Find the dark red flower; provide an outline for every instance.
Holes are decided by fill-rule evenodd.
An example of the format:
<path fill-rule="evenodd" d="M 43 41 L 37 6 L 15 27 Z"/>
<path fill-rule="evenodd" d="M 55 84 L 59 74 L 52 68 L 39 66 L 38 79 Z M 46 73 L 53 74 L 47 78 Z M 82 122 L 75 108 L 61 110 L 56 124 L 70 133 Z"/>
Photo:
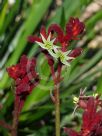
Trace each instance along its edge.
<path fill-rule="evenodd" d="M 79 136 L 78 132 L 75 131 L 71 129 L 65 127 L 64 130 L 64 132 L 68 134 L 70 136 Z"/>
<path fill-rule="evenodd" d="M 21 62 L 16 65 L 10 66 L 12 67 L 7 68 L 7 73 L 8 71 L 9 76 L 15 80 L 15 83 L 16 95 L 20 97 L 21 100 L 25 100 L 26 97 L 38 83 L 39 79 L 38 75 L 35 70 L 36 62 L 36 61 L 33 57 L 31 60 L 29 59 L 24 55 L 23 55 L 20 60 L 20 61 Z"/>
<path fill-rule="evenodd" d="M 55 43 L 56 45 L 59 41 L 60 42 L 62 46 L 67 46 L 69 45 L 69 41 L 74 39 L 78 39 L 77 37 L 81 34 L 83 33 L 85 27 L 83 23 L 78 20 L 80 19 L 76 18 L 72 18 L 72 16 L 69 21 L 66 25 L 66 32 L 64 35 L 63 29 L 57 24 L 51 24 L 48 29 L 48 33 L 46 33 L 46 30 L 44 26 L 42 26 L 40 30 L 40 34 L 42 34 L 46 40 L 51 32 L 51 35 L 52 33 L 51 38 L 55 38 L 54 44 Z M 40 38 L 36 36 L 29 36 L 28 39 L 29 42 L 33 43 L 37 41 L 38 42 L 42 42 L 42 38 Z M 54 35 L 55 31 L 57 35 Z"/>
<path fill-rule="evenodd" d="M 99 97 L 93 98 L 95 97 L 90 97 L 87 101 L 85 100 L 86 105 L 88 105 L 84 108 L 84 112 L 82 118 L 82 125 L 81 130 L 80 132 L 76 132 L 73 130 L 68 128 L 68 130 L 66 127 L 65 131 L 65 133 L 66 131 L 69 136 L 102 136 L 102 107 L 100 105 L 102 104 L 102 100 L 99 99 Z"/>
<path fill-rule="evenodd" d="M 70 57 L 74 57 L 75 58 L 81 54 L 83 50 L 81 49 L 83 48 L 77 48 L 73 49 L 69 55 Z"/>
<path fill-rule="evenodd" d="M 78 18 L 73 18 L 71 17 L 69 21 L 66 25 L 66 31 L 65 35 L 62 29 L 59 25 L 55 24 L 52 24 L 48 29 L 48 33 L 53 32 L 53 33 L 56 32 L 57 34 L 56 40 L 55 43 L 60 42 L 62 46 L 62 49 L 65 50 L 67 49 L 65 48 L 69 45 L 69 41 L 74 39 L 74 40 L 78 39 L 78 36 L 84 32 L 84 28 L 85 28 L 84 24 L 81 22 L 80 22 Z"/>
<path fill-rule="evenodd" d="M 28 38 L 29 42 L 34 43 L 32 42 L 36 42 L 39 45 L 45 50 L 53 57 L 59 60 L 62 64 L 70 66 L 69 61 L 70 61 L 78 56 L 82 53 L 82 49 L 81 48 L 77 48 L 71 51 L 66 51 L 68 50 L 67 48 L 69 44 L 69 41 L 74 39 L 78 39 L 77 38 L 84 30 L 84 24 L 81 22 L 80 22 L 78 18 L 70 18 L 70 19 L 66 26 L 66 30 L 65 34 L 64 32 L 60 26 L 56 24 L 54 24 L 50 25 L 48 29 L 48 33 L 46 33 L 46 30 L 44 26 L 41 27 L 40 34 L 41 36 L 40 37 L 34 36 L 29 36 Z M 61 46 L 56 46 L 58 44 Z"/>
<path fill-rule="evenodd" d="M 32 43 L 37 42 L 43 42 L 41 37 L 40 37 L 33 35 L 28 37 L 28 41 Z M 40 34 L 42 34 L 43 35 L 45 39 L 47 39 L 49 34 L 46 33 L 46 30 L 44 26 L 42 26 L 40 30 Z"/>
<path fill-rule="evenodd" d="M 92 136 L 92 134 L 96 136 L 102 135 L 102 106 L 100 110 L 99 108 L 98 110 L 99 106 L 98 100 L 97 100 L 92 97 L 90 99 L 89 97 L 89 101 L 88 99 L 86 110 L 85 108 L 83 115 L 83 119 L 82 119 L 83 121 L 81 134 L 83 134 L 83 136 L 88 136 L 90 133 L 90 136 Z"/>
<path fill-rule="evenodd" d="M 71 39 L 78 39 L 78 36 L 83 33 L 85 25 L 84 27 L 84 24 L 81 22 L 80 22 L 78 18 L 75 18 L 71 17 L 69 21 L 66 25 L 66 32 L 68 35 L 71 31 L 72 35 Z"/>

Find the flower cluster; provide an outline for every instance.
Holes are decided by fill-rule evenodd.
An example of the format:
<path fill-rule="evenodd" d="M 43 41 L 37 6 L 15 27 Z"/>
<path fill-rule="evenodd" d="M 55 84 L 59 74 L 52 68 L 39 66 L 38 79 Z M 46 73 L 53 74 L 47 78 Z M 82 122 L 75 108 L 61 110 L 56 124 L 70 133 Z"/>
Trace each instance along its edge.
<path fill-rule="evenodd" d="M 44 50 L 47 50 L 50 55 L 61 62 L 63 64 L 69 66 L 70 64 L 69 65 L 70 60 L 74 59 L 75 58 L 81 54 L 82 50 L 81 48 L 77 48 L 73 50 L 69 50 L 67 49 L 69 45 L 69 43 L 72 39 L 73 40 L 79 39 L 80 33 L 81 35 L 84 31 L 84 24 L 81 22 L 80 22 L 78 18 L 70 18 L 69 22 L 66 25 L 66 32 L 64 33 L 62 29 L 59 25 L 55 24 L 50 25 L 48 29 L 48 33 L 46 33 L 46 30 L 44 26 L 41 27 L 40 34 L 41 36 L 40 37 L 34 36 L 29 36 L 28 39 L 29 42 L 34 43 L 34 42 L 41 46 Z M 58 46 L 59 45 L 61 46 Z"/>
<path fill-rule="evenodd" d="M 7 68 L 7 71 L 10 77 L 14 79 L 15 81 L 16 96 L 19 96 L 21 100 L 25 100 L 28 94 L 30 94 L 30 93 L 35 86 L 36 88 L 36 84 L 37 85 L 39 81 L 39 77 L 35 70 L 36 62 L 35 58 L 33 58 L 30 60 L 24 55 L 23 55 L 20 60 L 20 61 L 21 62 L 16 65 L 10 66 L 12 67 Z"/>
<path fill-rule="evenodd" d="M 97 97 L 90 97 L 86 100 L 81 100 L 81 108 L 84 110 L 82 118 L 83 123 L 82 121 L 81 131 L 79 132 L 77 132 L 73 130 L 68 128 L 64 128 L 66 133 L 70 136 L 102 136 L 102 100 L 100 100 L 99 96 L 95 96 Z"/>

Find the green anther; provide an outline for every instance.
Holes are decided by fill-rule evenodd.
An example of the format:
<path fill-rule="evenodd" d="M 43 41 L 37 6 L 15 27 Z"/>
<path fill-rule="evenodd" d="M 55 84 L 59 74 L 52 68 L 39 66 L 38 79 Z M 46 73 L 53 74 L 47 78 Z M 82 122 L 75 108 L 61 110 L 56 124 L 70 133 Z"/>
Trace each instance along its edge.
<path fill-rule="evenodd" d="M 59 51 L 58 54 L 58 56 L 61 58 L 59 59 L 63 61 L 65 58 L 64 54 Z"/>
<path fill-rule="evenodd" d="M 50 42 L 46 42 L 45 45 L 45 46 L 48 50 L 52 49 L 52 44 L 51 46 Z"/>
<path fill-rule="evenodd" d="M 67 56 L 69 55 L 70 51 L 64 52 L 61 50 L 59 49 L 61 48 L 57 49 L 59 48 L 55 48 L 54 51 L 57 57 L 55 58 L 59 58 L 61 62 L 65 65 L 70 66 L 70 62 L 69 64 L 68 60 L 73 59 L 75 58 L 72 57 Z"/>

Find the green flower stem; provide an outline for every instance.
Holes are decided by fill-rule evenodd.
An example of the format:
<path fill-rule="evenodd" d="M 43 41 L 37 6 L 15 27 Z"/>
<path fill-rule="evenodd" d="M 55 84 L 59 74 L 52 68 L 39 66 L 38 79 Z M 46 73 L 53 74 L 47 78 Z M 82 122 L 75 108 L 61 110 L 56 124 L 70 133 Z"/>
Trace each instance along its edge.
<path fill-rule="evenodd" d="M 55 75 L 55 74 L 53 59 L 51 64 L 51 59 L 48 54 L 45 53 L 46 58 L 48 61 L 48 62 L 50 69 L 51 73 L 54 83 L 54 97 L 53 101 L 55 105 L 55 126 L 56 136 L 60 136 L 60 93 L 59 89 L 61 78 L 62 63 L 59 61 L 57 69 L 57 75 Z"/>
<path fill-rule="evenodd" d="M 55 85 L 55 93 L 54 91 L 55 95 L 55 118 L 56 120 L 55 119 L 56 132 L 56 136 L 60 136 L 60 93 L 59 89 L 60 83 L 60 78 L 61 74 L 62 64 L 59 62 L 57 70 L 57 85 Z"/>
<path fill-rule="evenodd" d="M 57 84 L 55 91 L 54 89 L 55 93 L 55 126 L 56 132 L 56 136 L 60 136 L 60 101 L 59 90 L 59 86 Z"/>
<path fill-rule="evenodd" d="M 60 136 L 60 95 L 59 88 L 60 82 L 61 70 L 62 66 L 59 62 L 57 71 L 58 72 L 56 77 L 55 75 L 54 69 L 53 65 L 50 65 L 50 68 L 51 72 L 54 82 L 54 91 L 55 105 L 55 124 L 56 136 Z"/>

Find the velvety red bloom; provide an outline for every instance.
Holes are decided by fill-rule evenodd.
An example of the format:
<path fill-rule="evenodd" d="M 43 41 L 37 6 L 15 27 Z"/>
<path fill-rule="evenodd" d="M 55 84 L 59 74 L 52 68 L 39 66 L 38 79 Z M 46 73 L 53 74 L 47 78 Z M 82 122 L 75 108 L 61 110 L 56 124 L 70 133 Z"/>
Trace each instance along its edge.
<path fill-rule="evenodd" d="M 78 36 L 83 33 L 85 25 L 84 27 L 84 24 L 81 22 L 80 22 L 78 18 L 75 18 L 71 17 L 69 21 L 66 25 L 66 32 L 67 34 L 70 33 L 71 30 L 72 35 L 71 39 L 78 39 Z"/>
<path fill-rule="evenodd" d="M 80 22 L 78 18 L 72 18 L 72 16 L 66 25 L 66 33 L 64 33 L 62 29 L 59 25 L 55 24 L 52 24 L 48 29 L 48 33 L 52 32 L 56 32 L 57 34 L 56 41 L 54 42 L 58 43 L 56 42 L 60 42 L 64 50 L 66 50 L 66 48 L 69 44 L 69 41 L 75 39 L 73 40 L 77 40 L 79 35 L 83 33 L 84 31 L 85 26 L 84 25 L 82 22 Z"/>
<path fill-rule="evenodd" d="M 79 136 L 78 132 L 75 131 L 71 129 L 65 127 L 64 130 L 64 132 L 68 134 L 70 136 Z"/>
<path fill-rule="evenodd" d="M 83 50 L 81 49 L 83 48 L 77 48 L 73 49 L 69 55 L 70 57 L 74 57 L 75 58 L 81 54 Z"/>
<path fill-rule="evenodd" d="M 79 132 L 75 132 L 74 130 L 65 128 L 65 132 L 70 136 L 102 136 L 102 107 L 100 105 L 102 104 L 102 100 L 99 99 L 99 97 L 95 98 L 94 97 L 90 97 L 88 101 L 85 101 L 86 105 L 87 105 L 85 109 L 84 108 L 84 112 L 82 118 L 82 124 L 81 131 Z"/>
<path fill-rule="evenodd" d="M 66 25 L 66 30 L 65 34 L 64 31 L 59 25 L 55 24 L 50 25 L 48 29 L 48 31 L 46 34 L 46 30 L 44 26 L 41 27 L 40 34 L 41 36 L 40 37 L 34 36 L 30 36 L 28 37 L 28 41 L 32 43 L 36 42 L 39 45 L 45 50 L 53 57 L 59 60 L 62 64 L 70 66 L 69 62 L 73 59 L 80 55 L 82 53 L 82 49 L 81 48 L 77 48 L 71 51 L 68 51 L 67 47 L 68 47 L 70 40 L 77 39 L 78 36 L 82 33 L 83 33 L 84 29 L 84 24 L 81 22 L 80 22 L 78 18 L 70 18 L 69 22 Z M 58 44 L 60 46 L 55 46 Z"/>
<path fill-rule="evenodd" d="M 43 42 L 41 37 L 40 37 L 33 35 L 28 37 L 28 41 L 31 43 L 38 42 Z M 49 32 L 47 35 L 45 27 L 43 25 L 40 30 L 40 34 L 42 34 L 46 40 L 48 38 Z"/>
<path fill-rule="evenodd" d="M 15 80 L 15 83 L 16 95 L 20 97 L 21 100 L 24 100 L 26 97 L 38 83 L 39 79 L 38 75 L 35 70 L 36 62 L 36 61 L 33 57 L 31 60 L 29 59 L 24 55 L 23 55 L 20 60 L 20 62 L 16 65 L 10 66 L 12 67 L 7 68 L 7 73 L 8 71 L 9 76 Z"/>
<path fill-rule="evenodd" d="M 90 133 L 90 136 L 94 135 L 97 136 L 101 136 L 102 134 L 102 106 L 101 109 L 97 109 L 99 108 L 99 101 L 94 99 L 94 98 L 91 97 L 88 101 L 87 104 L 87 106 L 83 114 L 83 121 L 81 134 L 83 134 L 83 136 L 88 136 Z"/>
<path fill-rule="evenodd" d="M 45 38 L 46 40 L 48 36 L 51 32 L 52 33 L 51 37 L 54 38 L 56 38 L 54 42 L 56 45 L 59 41 L 60 42 L 62 46 L 67 46 L 69 45 L 69 41 L 74 39 L 78 39 L 77 37 L 81 34 L 83 33 L 85 27 L 83 23 L 78 20 L 80 19 L 76 18 L 72 18 L 72 16 L 69 21 L 66 25 L 66 31 L 65 35 L 64 32 L 62 28 L 57 24 L 51 24 L 48 29 L 48 33 L 46 33 L 46 30 L 44 26 L 42 26 L 40 30 L 40 34 L 42 34 Z M 29 42 L 34 43 L 35 41 L 42 42 L 42 39 L 36 36 L 29 36 L 28 39 Z M 57 35 L 54 35 L 55 31 Z"/>

